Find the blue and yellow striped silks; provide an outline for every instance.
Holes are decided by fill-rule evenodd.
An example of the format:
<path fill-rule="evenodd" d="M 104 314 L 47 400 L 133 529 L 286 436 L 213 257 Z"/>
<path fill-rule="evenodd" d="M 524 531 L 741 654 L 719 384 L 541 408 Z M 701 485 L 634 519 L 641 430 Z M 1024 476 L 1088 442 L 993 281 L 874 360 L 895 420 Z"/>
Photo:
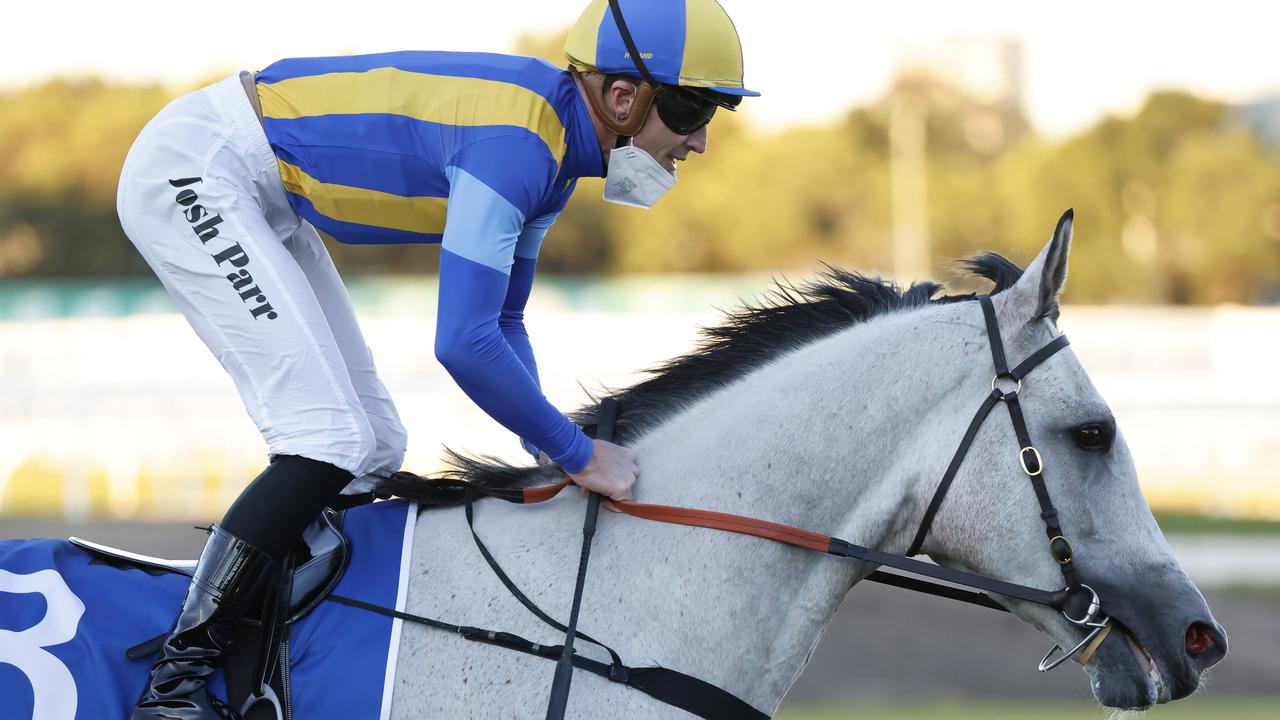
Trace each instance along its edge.
<path fill-rule="evenodd" d="M 280 163 L 280 173 L 296 212 L 342 243 L 439 242 L 445 229 L 450 188 L 447 169 L 470 157 L 472 165 L 462 168 L 508 201 L 525 220 L 559 211 L 576 177 L 603 174 L 599 147 L 588 115 L 568 74 L 538 59 L 475 53 L 403 52 L 374 55 L 282 60 L 256 75 L 267 137 Z M 484 150 L 463 152 L 480 143 Z"/>
<path fill-rule="evenodd" d="M 731 95 L 756 96 L 760 94 L 744 87 L 742 50 L 738 34 L 728 15 L 716 0 L 618 0 L 626 24 L 649 72 L 658 82 L 693 87 L 708 88 Z M 565 52 L 570 61 L 580 66 L 593 68 L 603 73 L 637 76 L 637 70 L 626 48 L 608 4 L 608 0 L 592 0 L 566 38 Z"/>

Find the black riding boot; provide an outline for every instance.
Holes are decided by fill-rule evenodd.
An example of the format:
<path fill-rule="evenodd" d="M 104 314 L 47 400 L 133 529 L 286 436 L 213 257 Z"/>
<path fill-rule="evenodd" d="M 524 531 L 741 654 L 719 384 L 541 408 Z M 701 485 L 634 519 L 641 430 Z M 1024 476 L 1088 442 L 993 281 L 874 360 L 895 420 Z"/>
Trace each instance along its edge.
<path fill-rule="evenodd" d="M 279 455 L 237 498 L 219 524 L 214 525 L 174 628 L 163 646 L 161 658 L 153 665 L 149 684 L 129 720 L 161 719 L 182 720 L 238 717 L 207 691 L 208 681 L 233 639 L 235 625 L 258 586 L 271 575 L 298 541 L 306 527 L 352 478 L 352 474 L 328 463 L 297 456 Z"/>
<path fill-rule="evenodd" d="M 258 548 L 228 532 L 218 525 L 213 525 L 174 627 L 162 648 L 161 656 L 152 667 L 148 686 L 130 716 L 130 720 L 202 720 L 240 717 L 208 692 L 207 684 L 234 637 L 234 627 L 254 591 L 275 567 L 271 557 Z"/>

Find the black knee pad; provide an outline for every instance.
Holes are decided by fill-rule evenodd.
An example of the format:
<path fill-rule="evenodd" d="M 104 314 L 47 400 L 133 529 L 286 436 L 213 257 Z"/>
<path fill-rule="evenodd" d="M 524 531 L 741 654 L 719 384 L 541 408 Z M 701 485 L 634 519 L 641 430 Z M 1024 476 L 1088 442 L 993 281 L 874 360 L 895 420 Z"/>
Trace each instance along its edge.
<path fill-rule="evenodd" d="M 230 507 L 220 524 L 228 532 L 254 545 L 276 559 L 282 559 L 290 551 L 305 529 L 354 477 L 351 473 L 326 462 L 290 455 L 273 456 L 268 467 L 250 483 Z"/>

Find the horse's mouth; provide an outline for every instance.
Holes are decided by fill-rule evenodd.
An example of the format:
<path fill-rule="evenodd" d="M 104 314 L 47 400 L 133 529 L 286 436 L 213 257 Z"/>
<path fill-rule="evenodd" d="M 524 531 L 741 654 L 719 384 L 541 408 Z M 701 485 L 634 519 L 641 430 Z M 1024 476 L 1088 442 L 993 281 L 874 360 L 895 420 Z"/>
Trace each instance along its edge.
<path fill-rule="evenodd" d="M 1169 700 L 1169 690 L 1165 685 L 1157 663 L 1142 643 L 1129 631 L 1121 626 L 1122 633 L 1139 666 L 1145 674 L 1146 679 L 1150 681 L 1146 707 Z"/>

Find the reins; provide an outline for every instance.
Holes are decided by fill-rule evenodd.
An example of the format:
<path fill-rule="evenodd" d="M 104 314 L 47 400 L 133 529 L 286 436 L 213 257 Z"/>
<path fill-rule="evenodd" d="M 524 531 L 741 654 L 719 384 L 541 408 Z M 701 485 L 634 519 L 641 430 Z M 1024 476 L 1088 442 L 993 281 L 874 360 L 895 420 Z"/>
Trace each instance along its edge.
<path fill-rule="evenodd" d="M 712 511 L 656 504 L 606 500 L 602 504 L 608 509 L 645 520 L 718 530 L 762 538 L 804 549 L 885 566 L 955 584 L 1008 596 L 1060 609 L 1066 602 L 1066 591 L 1046 591 L 928 563 L 862 546 L 834 537 L 787 525 L 750 517 Z M 927 581 L 875 571 L 865 579 L 939 595 L 999 610 L 1007 610 L 985 594 L 965 591 Z M 521 504 L 533 504 L 549 500 L 574 483 L 567 477 L 558 483 L 526 489 L 523 495 L 510 495 L 509 491 L 491 492 L 478 486 L 467 487 L 475 493 Z M 470 484 L 463 480 L 446 480 L 447 483 Z"/>

